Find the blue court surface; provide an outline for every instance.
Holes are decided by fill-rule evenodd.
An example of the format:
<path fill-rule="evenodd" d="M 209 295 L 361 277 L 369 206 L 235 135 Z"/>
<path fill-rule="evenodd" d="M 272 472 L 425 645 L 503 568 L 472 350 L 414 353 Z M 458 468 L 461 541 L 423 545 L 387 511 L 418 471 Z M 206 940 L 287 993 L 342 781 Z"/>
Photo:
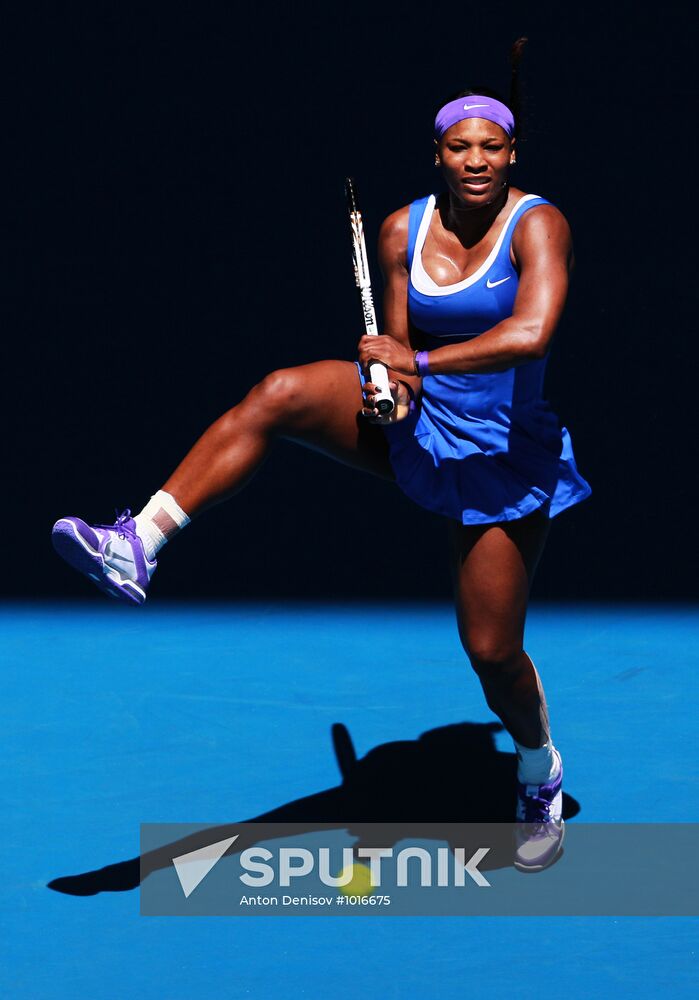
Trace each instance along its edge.
<path fill-rule="evenodd" d="M 47 889 L 50 880 L 100 868 L 138 855 L 140 822 L 228 823 L 260 816 L 339 785 L 340 775 L 330 736 L 331 725 L 344 723 L 360 757 L 388 743 L 403 745 L 404 780 L 403 813 L 411 812 L 410 747 L 422 736 L 456 724 L 494 721 L 461 651 L 450 607 L 439 605 L 150 605 L 134 609 L 95 600 L 73 605 L 7 605 L 2 609 L 4 745 L 4 890 L 2 894 L 2 994 L 14 998 L 286 998 L 361 998 L 365 1000 L 480 997 L 496 998 L 697 996 L 697 919 L 668 917 L 232 917 L 141 917 L 138 890 L 76 897 Z M 545 682 L 556 743 L 564 755 L 567 791 L 580 806 L 575 822 L 699 822 L 697 718 L 699 623 L 696 607 L 533 606 L 527 626 L 527 647 Z M 454 796 L 468 796 L 472 759 L 443 761 Z M 497 749 L 512 750 L 506 734 L 496 733 Z"/>

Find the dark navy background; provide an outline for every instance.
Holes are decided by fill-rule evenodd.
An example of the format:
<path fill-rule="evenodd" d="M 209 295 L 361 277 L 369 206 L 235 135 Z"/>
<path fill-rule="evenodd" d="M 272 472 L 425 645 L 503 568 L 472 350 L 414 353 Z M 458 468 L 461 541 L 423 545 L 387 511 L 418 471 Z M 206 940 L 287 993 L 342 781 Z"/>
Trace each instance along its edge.
<path fill-rule="evenodd" d="M 279 9 L 259 4 L 240 15 L 228 4 L 103 9 L 91 4 L 41 11 L 24 7 L 2 26 L 3 191 L 0 251 L 6 440 L 3 592 L 11 596 L 94 596 L 53 554 L 48 540 L 52 522 L 65 513 L 110 522 L 115 506 L 140 509 L 203 429 L 268 371 L 327 357 L 352 359 L 362 323 L 353 283 L 343 189 L 345 173 L 358 180 L 376 278 L 374 239 L 383 216 L 436 187 L 430 124 L 437 104 L 457 89 L 480 82 L 507 91 L 509 45 L 522 33 L 531 38 L 523 69 L 528 95 L 528 140 L 521 145 L 513 182 L 558 204 L 573 226 L 577 265 L 570 303 L 549 363 L 548 395 L 573 437 L 579 468 L 593 485 L 593 498 L 556 519 L 534 592 L 543 599 L 689 598 L 696 596 L 696 513 L 694 239 L 688 216 L 696 169 L 692 91 L 695 55 L 688 26 L 670 4 L 652 16 L 631 5 L 460 5 L 437 2 L 416 12 L 403 4 Z M 448 590 L 444 524 L 390 487 L 290 445 L 280 446 L 244 495 L 206 515 L 164 552 L 155 585 L 159 597 L 445 596 Z"/>

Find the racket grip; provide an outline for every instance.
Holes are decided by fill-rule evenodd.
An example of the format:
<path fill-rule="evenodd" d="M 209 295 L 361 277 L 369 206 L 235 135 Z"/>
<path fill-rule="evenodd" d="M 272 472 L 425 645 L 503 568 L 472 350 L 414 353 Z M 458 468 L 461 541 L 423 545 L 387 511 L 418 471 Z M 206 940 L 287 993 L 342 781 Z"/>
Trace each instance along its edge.
<path fill-rule="evenodd" d="M 376 386 L 379 391 L 375 394 L 375 406 L 382 415 L 390 414 L 394 408 L 394 401 L 389 388 L 389 381 L 387 367 L 381 363 L 376 362 L 369 365 L 370 381 Z"/>

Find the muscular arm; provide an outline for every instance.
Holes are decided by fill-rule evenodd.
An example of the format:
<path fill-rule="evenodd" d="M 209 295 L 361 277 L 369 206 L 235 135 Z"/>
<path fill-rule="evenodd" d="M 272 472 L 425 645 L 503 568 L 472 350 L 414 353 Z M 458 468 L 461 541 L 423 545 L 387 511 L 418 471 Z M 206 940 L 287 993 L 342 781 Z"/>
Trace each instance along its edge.
<path fill-rule="evenodd" d="M 498 372 L 543 357 L 548 349 L 564 308 L 572 260 L 572 245 L 569 227 L 563 215 L 553 206 L 546 205 L 532 209 L 523 216 L 513 234 L 512 248 L 520 274 L 518 290 L 512 315 L 485 332 L 465 342 L 442 346 L 429 351 L 429 369 L 431 374 L 457 374 Z M 407 298 L 407 260 L 403 264 L 402 273 L 394 257 L 392 275 L 389 254 L 387 323 L 397 323 L 390 335 L 372 338 L 365 337 L 360 341 L 359 358 L 364 363 L 371 357 L 388 365 L 403 378 L 414 371 L 413 357 L 408 336 L 407 306 L 403 317 L 397 304 Z M 407 209 L 388 218 L 383 227 L 399 226 L 401 213 L 405 211 L 406 244 L 407 240 Z M 390 230 L 386 238 L 391 246 Z M 402 280 L 405 290 L 400 292 Z"/>
<path fill-rule="evenodd" d="M 384 326 L 384 334 L 392 337 L 406 347 L 412 353 L 416 348 L 411 345 L 411 329 L 408 313 L 408 275 L 407 254 L 409 205 L 385 218 L 380 231 L 378 241 L 378 256 L 384 282 L 383 312 Z M 421 380 L 416 376 L 398 372 L 389 367 L 389 376 L 408 385 L 414 394 L 418 396 L 421 386 Z"/>
<path fill-rule="evenodd" d="M 541 206 L 526 213 L 515 230 L 512 247 L 520 273 L 518 290 L 512 315 L 487 331 L 465 343 L 446 345 L 429 352 L 429 371 L 434 374 L 486 373 L 502 371 L 525 362 L 544 357 L 549 348 L 566 300 L 572 256 L 572 245 L 569 227 L 563 215 L 554 206 Z"/>

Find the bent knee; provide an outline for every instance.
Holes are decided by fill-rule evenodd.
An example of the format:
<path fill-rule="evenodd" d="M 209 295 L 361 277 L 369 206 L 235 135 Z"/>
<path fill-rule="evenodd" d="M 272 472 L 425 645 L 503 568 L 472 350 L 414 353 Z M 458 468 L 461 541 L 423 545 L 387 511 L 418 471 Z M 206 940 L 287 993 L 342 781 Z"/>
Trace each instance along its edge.
<path fill-rule="evenodd" d="M 490 639 L 486 638 L 464 643 L 465 650 L 475 672 L 480 676 L 497 676 L 519 670 L 523 651 L 521 643 L 506 641 L 496 638 Z"/>
<path fill-rule="evenodd" d="M 308 403 L 308 393 L 303 376 L 298 369 L 290 368 L 276 370 L 268 374 L 250 391 L 246 400 L 264 420 L 274 426 L 279 427 L 292 423 L 297 416 L 304 411 Z"/>

